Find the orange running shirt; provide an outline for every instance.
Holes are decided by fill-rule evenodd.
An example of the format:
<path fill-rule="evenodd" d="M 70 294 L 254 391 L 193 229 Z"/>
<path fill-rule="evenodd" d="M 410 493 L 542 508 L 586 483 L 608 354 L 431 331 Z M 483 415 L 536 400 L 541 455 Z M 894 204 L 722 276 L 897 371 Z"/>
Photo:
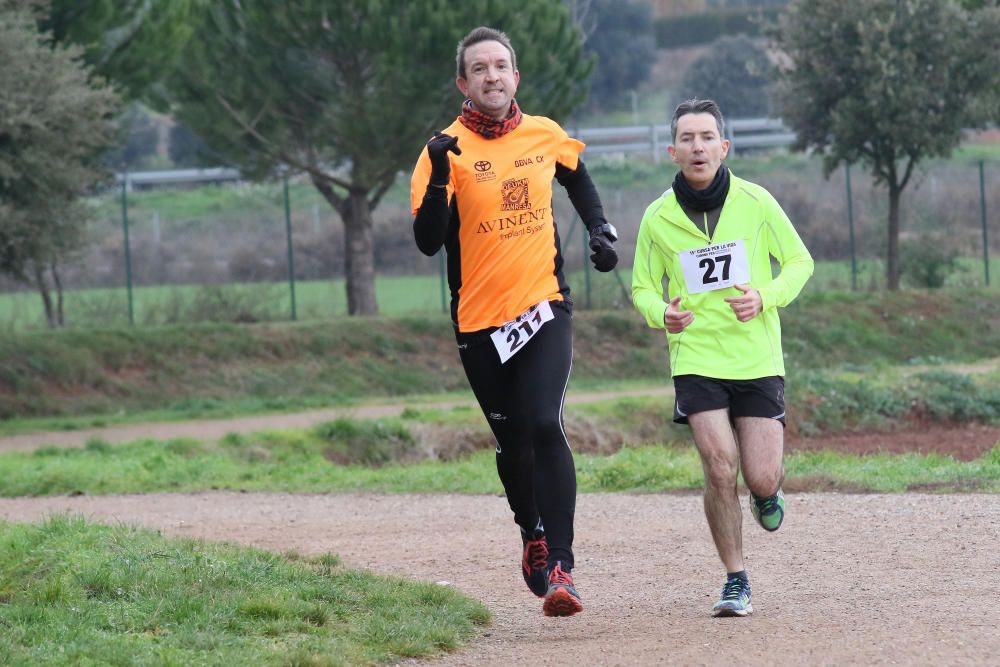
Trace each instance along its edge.
<path fill-rule="evenodd" d="M 496 139 L 486 139 L 466 128 L 457 119 L 442 132 L 457 137 L 461 155 L 448 152 L 451 163 L 450 181 L 447 187 L 452 217 L 446 242 L 452 303 L 452 315 L 459 332 L 475 332 L 509 322 L 541 300 L 562 301 L 569 290 L 563 278 L 558 233 L 552 217 L 552 186 L 557 162 L 574 171 L 585 144 L 570 137 L 558 124 L 546 117 L 525 115 L 516 129 Z M 421 205 L 431 173 L 431 165 L 425 145 L 411 177 L 411 204 L 414 216 Z M 457 236 L 453 231 L 457 211 Z"/>

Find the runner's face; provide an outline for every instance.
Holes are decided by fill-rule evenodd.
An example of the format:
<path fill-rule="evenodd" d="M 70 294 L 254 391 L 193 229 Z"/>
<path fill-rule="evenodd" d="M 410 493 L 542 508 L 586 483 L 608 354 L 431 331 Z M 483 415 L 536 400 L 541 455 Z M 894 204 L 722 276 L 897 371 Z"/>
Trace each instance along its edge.
<path fill-rule="evenodd" d="M 681 116 L 678 120 L 675 142 L 668 146 L 668 150 L 674 163 L 678 164 L 685 178 L 694 189 L 699 190 L 707 188 L 711 183 L 728 152 L 729 142 L 720 136 L 714 116 L 709 113 L 693 113 Z"/>
<path fill-rule="evenodd" d="M 498 120 L 503 119 L 508 113 L 519 83 L 519 73 L 513 66 L 510 53 L 504 45 L 496 41 L 482 41 L 467 48 L 464 55 L 466 77 L 457 77 L 456 83 L 461 92 L 472 101 L 476 109 Z"/>

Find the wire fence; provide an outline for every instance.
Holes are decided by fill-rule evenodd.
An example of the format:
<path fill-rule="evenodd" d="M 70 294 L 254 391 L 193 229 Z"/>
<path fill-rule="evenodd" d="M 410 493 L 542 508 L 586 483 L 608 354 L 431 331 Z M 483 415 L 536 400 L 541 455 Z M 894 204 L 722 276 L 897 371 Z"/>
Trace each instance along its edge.
<path fill-rule="evenodd" d="M 62 267 L 67 326 L 157 325 L 193 321 L 251 322 L 332 318 L 346 315 L 343 226 L 337 214 L 305 179 L 254 184 L 237 180 L 210 186 L 153 189 L 135 174 L 112 191 L 94 199 L 87 246 Z M 861 168 L 841 169 L 826 180 L 817 160 L 775 154 L 764 158 L 729 161 L 734 173 L 764 185 L 779 200 L 818 262 L 807 291 L 884 289 L 885 223 L 888 197 Z M 986 286 L 997 282 L 997 213 L 1000 209 L 1000 170 L 994 161 L 969 160 L 929 162 L 904 193 L 902 251 L 905 285 L 924 288 L 941 285 Z M 607 216 L 619 229 L 619 268 L 605 275 L 590 267 L 587 235 L 560 187 L 555 189 L 554 207 L 565 259 L 564 268 L 577 308 L 630 308 L 630 268 L 639 221 L 646 206 L 668 188 L 674 169 L 626 154 L 609 153 L 588 161 L 602 196 Z M 414 249 L 406 179 L 403 175 L 375 212 L 376 293 L 381 314 L 447 313 L 449 297 L 442 254 L 428 259 Z M 0 326 L 9 331 L 46 327 L 39 294 L 14 283 L 0 283 Z"/>

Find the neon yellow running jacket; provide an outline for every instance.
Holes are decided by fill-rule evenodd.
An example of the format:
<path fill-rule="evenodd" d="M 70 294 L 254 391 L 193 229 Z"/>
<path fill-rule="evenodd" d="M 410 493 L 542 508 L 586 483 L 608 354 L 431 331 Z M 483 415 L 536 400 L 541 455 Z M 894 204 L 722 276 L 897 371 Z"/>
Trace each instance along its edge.
<path fill-rule="evenodd" d="M 730 174 L 730 188 L 713 236 L 709 238 L 707 219 L 697 227 L 682 209 L 671 188 L 647 208 L 639 229 L 632 279 L 633 303 L 652 328 L 665 328 L 663 317 L 669 301 L 679 294 L 682 298 L 678 309 L 694 311 L 694 320 L 679 334 L 667 333 L 671 375 L 696 374 L 719 379 L 743 380 L 785 374 L 777 308 L 786 306 L 797 296 L 814 270 L 813 259 L 776 199 L 762 187 Z M 745 252 L 746 260 L 742 267 L 750 273 L 747 282 L 761 294 L 763 311 L 753 319 L 741 324 L 725 299 L 742 294 L 733 286 L 712 289 L 713 284 L 724 283 L 730 269 L 739 274 L 739 260 L 730 261 L 720 254 L 730 247 Z M 777 277 L 772 274 L 771 255 L 782 266 Z M 668 296 L 664 299 L 662 277 L 668 277 Z"/>

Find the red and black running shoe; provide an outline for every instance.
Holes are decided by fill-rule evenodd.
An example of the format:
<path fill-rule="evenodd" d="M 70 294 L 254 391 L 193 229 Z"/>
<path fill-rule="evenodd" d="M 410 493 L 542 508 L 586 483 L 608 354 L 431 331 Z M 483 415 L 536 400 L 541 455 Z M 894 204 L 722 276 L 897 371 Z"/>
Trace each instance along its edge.
<path fill-rule="evenodd" d="M 579 595 L 574 586 L 570 572 L 564 571 L 561 566 L 561 562 L 557 561 L 549 571 L 548 580 L 548 587 L 543 606 L 543 611 L 546 616 L 570 616 L 582 611 L 583 607 Z"/>
<path fill-rule="evenodd" d="M 544 597 L 548 590 L 548 579 L 546 571 L 548 556 L 548 548 L 544 531 L 538 530 L 528 533 L 521 529 L 523 546 L 521 568 L 524 580 L 530 590 L 538 597 Z"/>

